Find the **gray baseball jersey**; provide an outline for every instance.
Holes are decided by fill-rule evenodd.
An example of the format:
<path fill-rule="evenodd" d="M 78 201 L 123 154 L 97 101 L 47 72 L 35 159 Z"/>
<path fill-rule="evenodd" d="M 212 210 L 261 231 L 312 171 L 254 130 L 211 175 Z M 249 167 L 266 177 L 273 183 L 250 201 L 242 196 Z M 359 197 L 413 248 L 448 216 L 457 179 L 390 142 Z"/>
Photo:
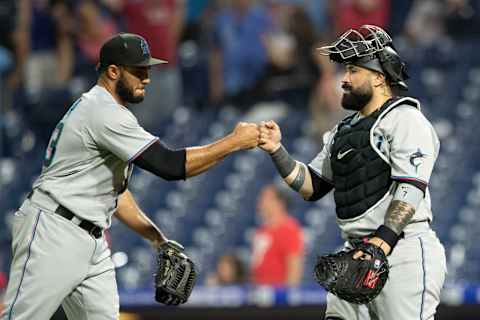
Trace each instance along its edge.
<path fill-rule="evenodd" d="M 439 151 L 440 143 L 432 125 L 424 116 L 419 109 L 409 105 L 401 105 L 401 100 L 400 105 L 378 119 L 372 130 L 371 145 L 377 152 L 391 167 L 391 179 L 402 181 L 409 180 L 416 180 L 427 186 Z M 383 223 L 386 212 L 393 196 L 392 192 L 389 192 L 378 202 L 368 210 L 359 216 L 349 219 L 336 219 L 345 238 L 363 236 L 377 229 L 379 225 Z M 324 146 L 322 150 L 309 164 L 313 171 L 327 181 L 331 181 L 333 176 L 330 161 L 332 144 L 338 125 L 324 135 Z M 427 188 L 425 196 L 415 213 L 412 221 L 432 220 L 430 196 Z M 357 121 L 362 118 L 358 112 L 353 121 Z M 407 98 L 415 101 L 419 104 L 415 99 Z"/>
<path fill-rule="evenodd" d="M 34 184 L 33 189 L 39 189 L 49 195 L 60 204 L 69 209 L 79 217 L 90 221 L 103 228 L 110 226 L 111 217 L 116 208 L 118 195 L 125 189 L 132 171 L 132 161 L 143 151 L 159 139 L 143 129 L 129 109 L 117 103 L 111 95 L 102 87 L 97 85 L 79 98 L 65 115 L 54 130 L 46 153 L 44 166 L 41 174 Z"/>
<path fill-rule="evenodd" d="M 34 184 L 34 190 L 15 214 L 12 225 L 12 241 L 13 257 L 5 299 L 5 309 L 0 318 L 6 320 L 49 319 L 61 303 L 69 319 L 90 319 L 95 320 L 118 319 L 119 305 L 114 266 L 110 256 L 110 250 L 103 234 L 98 237 L 90 234 L 79 226 L 80 219 L 86 219 L 103 228 L 108 227 L 113 213 L 117 206 L 118 195 L 126 188 L 132 169 L 132 162 L 136 156 L 158 139 L 141 128 L 133 114 L 125 107 L 118 104 L 107 90 L 99 86 L 95 86 L 76 101 L 55 128 L 49 143 L 42 172 Z M 59 203 L 73 212 L 78 218 L 69 220 L 56 213 Z M 46 293 L 45 287 L 55 288 Z"/>

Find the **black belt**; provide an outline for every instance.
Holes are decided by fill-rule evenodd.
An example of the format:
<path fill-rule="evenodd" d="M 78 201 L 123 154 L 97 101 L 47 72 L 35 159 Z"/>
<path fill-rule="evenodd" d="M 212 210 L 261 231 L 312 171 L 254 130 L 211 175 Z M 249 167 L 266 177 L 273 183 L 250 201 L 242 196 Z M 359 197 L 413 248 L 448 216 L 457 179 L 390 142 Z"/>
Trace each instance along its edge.
<path fill-rule="evenodd" d="M 96 239 L 100 238 L 102 235 L 102 230 L 103 229 L 98 226 L 87 220 L 81 220 L 81 222 L 77 225 L 81 228 L 85 230 Z M 56 214 L 58 214 L 68 220 L 72 220 L 75 216 L 76 215 L 69 210 L 61 205 L 59 205 L 55 211 Z"/>
<path fill-rule="evenodd" d="M 78 225 L 78 226 L 86 231 L 95 238 L 97 239 L 101 237 L 102 235 L 102 230 L 103 229 L 98 226 L 87 220 L 84 220 L 77 217 L 77 219 L 81 221 Z M 55 209 L 55 213 L 59 215 L 68 220 L 72 220 L 75 216 L 75 214 L 68 209 L 62 206 L 63 205 L 57 205 L 59 206 Z M 27 196 L 28 199 L 32 199 L 31 198 L 33 194 L 33 189 Z"/>

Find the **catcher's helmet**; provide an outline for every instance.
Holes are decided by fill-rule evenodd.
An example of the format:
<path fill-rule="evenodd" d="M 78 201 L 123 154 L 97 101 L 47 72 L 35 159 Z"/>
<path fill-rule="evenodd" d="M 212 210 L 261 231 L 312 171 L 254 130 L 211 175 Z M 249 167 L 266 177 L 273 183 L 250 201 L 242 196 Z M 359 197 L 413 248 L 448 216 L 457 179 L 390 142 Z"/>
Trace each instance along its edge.
<path fill-rule="evenodd" d="M 329 56 L 331 60 L 340 63 L 349 63 L 363 67 L 384 74 L 392 87 L 399 87 L 407 91 L 408 87 L 405 81 L 408 77 L 406 70 L 406 66 L 396 51 L 393 46 L 392 38 L 382 28 L 372 25 L 363 25 L 356 30 L 351 29 L 342 34 L 339 38 L 330 45 L 319 48 L 321 54 Z"/>

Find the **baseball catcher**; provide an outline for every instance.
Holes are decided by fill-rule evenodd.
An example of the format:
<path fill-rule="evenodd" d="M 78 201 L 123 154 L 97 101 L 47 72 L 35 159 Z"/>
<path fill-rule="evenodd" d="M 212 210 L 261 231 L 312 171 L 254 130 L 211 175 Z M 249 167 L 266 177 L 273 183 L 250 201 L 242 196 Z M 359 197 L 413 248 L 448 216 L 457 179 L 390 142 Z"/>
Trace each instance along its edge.
<path fill-rule="evenodd" d="M 306 200 L 317 201 L 333 191 L 337 223 L 346 242 L 345 251 L 319 258 L 315 267 L 315 279 L 328 290 L 325 320 L 363 319 L 366 311 L 371 319 L 388 320 L 433 319 L 440 300 L 440 292 L 445 280 L 446 270 L 445 250 L 431 227 L 433 217 L 428 185 L 440 148 L 440 142 L 433 126 L 422 113 L 420 101 L 406 95 L 408 89 L 406 64 L 394 47 L 392 37 L 379 26 L 365 25 L 348 30 L 330 45 L 319 48 L 319 52 L 342 66 L 344 70 L 341 85 L 343 92 L 341 104 L 344 109 L 354 111 L 323 135 L 323 148 L 309 164 L 295 160 L 283 145 L 280 127 L 273 120 L 261 122 L 259 147 L 267 152 L 283 180 Z"/>
<path fill-rule="evenodd" d="M 169 240 L 161 245 L 158 250 L 158 256 L 157 260 L 158 268 L 155 277 L 155 288 L 156 286 L 155 300 L 166 305 L 177 305 L 185 303 L 188 299 L 192 291 L 196 278 L 196 273 L 195 266 L 192 260 L 183 253 L 184 247 L 175 241 Z"/>
<path fill-rule="evenodd" d="M 380 247 L 369 243 L 363 243 L 348 251 L 344 251 L 319 257 L 315 266 L 314 273 L 316 281 L 328 291 L 342 299 L 357 304 L 366 304 L 373 300 L 380 292 L 383 288 L 388 278 L 389 268 L 388 262 L 384 252 Z M 359 258 L 358 256 L 359 251 L 363 253 Z"/>

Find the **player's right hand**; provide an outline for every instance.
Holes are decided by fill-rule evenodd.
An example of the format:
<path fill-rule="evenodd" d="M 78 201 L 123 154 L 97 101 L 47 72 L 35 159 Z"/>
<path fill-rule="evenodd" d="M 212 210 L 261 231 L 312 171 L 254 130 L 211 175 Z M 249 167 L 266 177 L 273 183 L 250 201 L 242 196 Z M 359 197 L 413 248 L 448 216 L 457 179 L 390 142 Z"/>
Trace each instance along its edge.
<path fill-rule="evenodd" d="M 280 127 L 273 121 L 271 120 L 266 122 L 262 121 L 260 124 L 260 138 L 259 147 L 265 151 L 271 154 L 280 148 L 281 144 L 281 139 L 282 137 Z"/>
<path fill-rule="evenodd" d="M 257 124 L 253 123 L 239 122 L 234 129 L 233 134 L 236 139 L 236 143 L 239 148 L 243 150 L 246 149 L 250 149 L 258 146 L 260 134 L 259 128 Z"/>

